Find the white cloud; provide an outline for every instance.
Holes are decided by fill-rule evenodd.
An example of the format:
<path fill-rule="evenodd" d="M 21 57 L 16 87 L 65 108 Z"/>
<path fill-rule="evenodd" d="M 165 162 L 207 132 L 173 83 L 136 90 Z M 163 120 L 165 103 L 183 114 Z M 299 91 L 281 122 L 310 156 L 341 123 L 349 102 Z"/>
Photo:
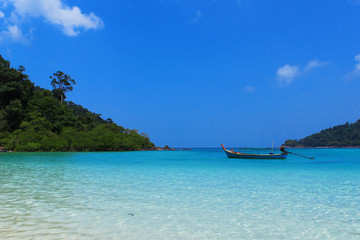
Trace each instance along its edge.
<path fill-rule="evenodd" d="M 300 70 L 298 66 L 291 66 L 290 64 L 286 64 L 282 67 L 278 68 L 277 73 L 277 77 L 279 86 L 285 86 L 290 84 L 293 82 L 294 78 L 300 75 L 308 73 L 310 70 L 328 65 L 329 65 L 329 62 L 324 62 L 317 60 L 310 60 L 306 65 L 303 70 Z M 360 59 L 360 53 L 359 55 L 359 61 Z M 360 69 L 360 65 L 359 63 L 359 67 Z"/>
<path fill-rule="evenodd" d="M 1 10 L 0 12 L 0 18 L 4 18 L 5 16 L 5 15 Z"/>
<path fill-rule="evenodd" d="M 359 54 L 354 57 L 355 61 L 359 62 L 355 64 L 355 71 L 360 71 L 360 54 Z"/>
<path fill-rule="evenodd" d="M 255 87 L 253 86 L 247 86 L 243 89 L 247 92 L 253 92 L 255 89 Z"/>
<path fill-rule="evenodd" d="M 23 33 L 20 28 L 16 25 L 11 25 L 13 26 L 8 26 L 7 29 L 1 32 L 0 33 L 0 40 L 9 40 L 17 42 L 25 42 L 26 40 L 23 34 Z"/>
<path fill-rule="evenodd" d="M 191 19 L 191 23 L 192 21 L 194 23 L 199 21 L 199 19 L 203 17 L 203 15 L 201 11 L 199 9 L 197 12 L 196 10 L 195 16 Z"/>
<path fill-rule="evenodd" d="M 328 65 L 330 63 L 326 62 L 322 62 L 318 60 L 312 60 L 308 62 L 304 69 L 304 72 L 307 72 L 311 70 L 312 69 Z"/>
<path fill-rule="evenodd" d="M 289 85 L 292 82 L 296 76 L 300 74 L 300 72 L 298 66 L 292 66 L 288 64 L 283 65 L 285 66 L 279 68 L 277 71 L 278 84 L 281 86 Z"/>
<path fill-rule="evenodd" d="M 360 77 L 360 54 L 359 54 L 354 57 L 354 58 L 357 63 L 355 65 L 355 69 L 345 75 L 345 79 L 348 80 L 354 80 L 352 79 Z"/>
<path fill-rule="evenodd" d="M 82 12 L 80 8 L 76 6 L 70 7 L 66 5 L 60 0 L 2 0 L 6 3 L 14 7 L 13 13 L 12 11 L 13 21 L 17 18 L 42 18 L 49 23 L 60 27 L 65 35 L 70 36 L 75 36 L 79 34 L 81 30 L 99 29 L 99 28 L 103 27 L 103 21 L 93 13 L 86 14 Z"/>

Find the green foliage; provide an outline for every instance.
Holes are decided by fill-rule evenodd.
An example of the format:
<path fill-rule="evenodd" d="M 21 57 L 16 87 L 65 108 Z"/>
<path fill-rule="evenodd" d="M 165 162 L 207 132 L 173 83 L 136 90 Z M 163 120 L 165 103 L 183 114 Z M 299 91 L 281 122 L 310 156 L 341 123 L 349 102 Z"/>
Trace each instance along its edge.
<path fill-rule="evenodd" d="M 52 78 L 51 85 L 53 88 L 53 92 L 54 96 L 60 99 L 62 103 L 65 98 L 66 98 L 65 93 L 73 90 L 73 86 L 71 86 L 76 84 L 76 83 L 69 75 L 65 74 L 61 71 L 57 71 L 57 72 L 52 75 L 54 76 L 50 76 L 51 80 Z"/>
<path fill-rule="evenodd" d="M 335 126 L 321 131 L 321 132 L 314 134 L 299 140 L 286 140 L 284 145 L 291 147 L 360 147 L 360 118 L 357 122 L 350 124 L 348 122 L 342 125 Z"/>
<path fill-rule="evenodd" d="M 147 149 L 155 147 L 146 134 L 139 134 L 137 130 L 129 130 L 117 125 L 110 119 L 104 120 L 100 114 L 93 113 L 83 107 L 72 102 L 60 101 L 65 99 L 65 93 L 72 90 L 72 84 L 76 83 L 67 75 L 61 72 L 57 72 L 52 78 L 53 91 L 46 90 L 35 86 L 24 73 L 25 68 L 21 66 L 17 69 L 11 68 L 10 62 L 3 59 L 0 54 L 0 146 L 17 151 L 127 151 Z"/>

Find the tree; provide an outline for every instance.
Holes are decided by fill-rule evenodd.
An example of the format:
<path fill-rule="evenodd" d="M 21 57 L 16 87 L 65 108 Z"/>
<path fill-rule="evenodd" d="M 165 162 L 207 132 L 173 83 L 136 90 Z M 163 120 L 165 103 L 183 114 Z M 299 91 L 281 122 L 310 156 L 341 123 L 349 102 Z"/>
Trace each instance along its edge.
<path fill-rule="evenodd" d="M 5 107 L 6 114 L 6 118 L 9 126 L 12 131 L 16 130 L 20 125 L 24 117 L 24 112 L 22 108 L 22 104 L 21 104 L 20 100 L 16 99 L 17 100 L 11 100 L 9 105 Z"/>
<path fill-rule="evenodd" d="M 71 76 L 67 75 L 60 71 L 57 71 L 57 72 L 53 74 L 54 75 L 49 77 L 52 79 L 51 84 L 52 88 L 53 86 L 53 91 L 54 96 L 59 97 L 60 97 L 61 103 L 62 103 L 65 98 L 66 98 L 65 93 L 73 90 L 73 86 L 71 86 L 76 84 L 75 80 L 72 79 Z"/>
<path fill-rule="evenodd" d="M 92 112 L 85 108 L 70 101 L 62 105 L 66 92 L 73 90 L 73 86 L 75 82 L 71 77 L 59 71 L 51 76 L 53 91 L 47 90 L 34 85 L 34 84 L 25 73 L 25 69 L 22 65 L 17 69 L 11 67 L 10 62 L 5 60 L 0 54 L 0 145 L 15 151 L 125 151 L 145 149 L 150 149 L 154 147 L 146 134 L 140 135 L 137 130 L 126 129 L 116 124 L 110 119 L 104 120 L 101 115 Z M 356 136 L 353 130 L 351 137 L 358 140 L 360 146 L 360 138 L 355 137 L 360 134 L 360 127 Z"/>
<path fill-rule="evenodd" d="M 18 72 L 22 73 L 26 71 L 25 67 L 21 65 L 20 65 L 18 69 Z"/>

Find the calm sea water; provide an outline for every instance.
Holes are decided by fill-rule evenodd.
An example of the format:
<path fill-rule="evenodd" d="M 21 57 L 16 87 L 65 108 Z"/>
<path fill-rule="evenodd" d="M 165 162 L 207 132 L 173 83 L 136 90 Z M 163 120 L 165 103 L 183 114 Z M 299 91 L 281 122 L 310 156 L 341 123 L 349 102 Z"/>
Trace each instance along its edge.
<path fill-rule="evenodd" d="M 0 239 L 259 239 L 360 239 L 360 149 L 337 149 L 293 150 L 298 153 L 316 157 L 315 161 L 289 155 L 288 160 L 251 160 L 227 159 L 221 149 L 208 149 L 204 150 L 155 152 L 91 153 L 0 153 Z"/>

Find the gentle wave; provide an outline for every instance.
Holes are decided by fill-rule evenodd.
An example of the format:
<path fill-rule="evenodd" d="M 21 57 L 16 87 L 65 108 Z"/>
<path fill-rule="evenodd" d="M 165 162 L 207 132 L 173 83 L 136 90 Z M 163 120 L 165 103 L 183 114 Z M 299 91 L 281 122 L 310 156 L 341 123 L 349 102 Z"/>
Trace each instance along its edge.
<path fill-rule="evenodd" d="M 265 161 L 251 160 L 227 159 L 221 150 L 204 150 L 156 152 L 100 153 L 8 153 L 0 155 L 0 239 L 359 239 L 360 229 L 360 150 L 354 149 L 316 149 L 314 150 L 296 150 L 300 153 L 317 157 L 314 161 L 291 156 L 286 160 Z"/>

